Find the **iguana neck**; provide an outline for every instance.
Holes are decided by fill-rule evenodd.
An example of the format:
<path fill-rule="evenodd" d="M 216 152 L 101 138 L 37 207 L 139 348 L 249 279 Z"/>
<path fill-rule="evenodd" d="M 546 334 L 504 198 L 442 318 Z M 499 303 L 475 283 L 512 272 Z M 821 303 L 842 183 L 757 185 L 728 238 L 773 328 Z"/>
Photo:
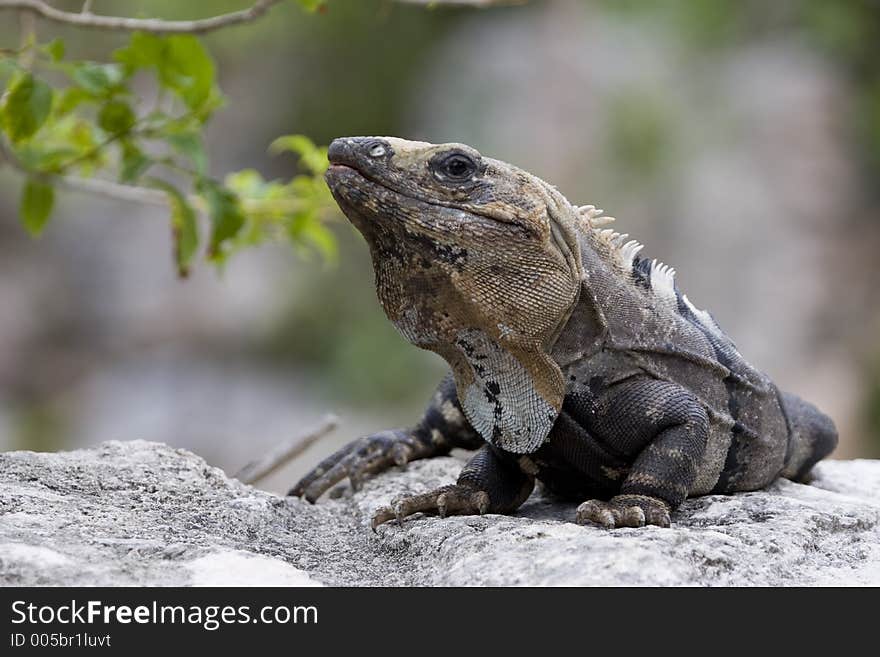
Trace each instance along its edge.
<path fill-rule="evenodd" d="M 581 278 L 578 295 L 557 335 L 556 339 L 549 349 L 550 355 L 560 368 L 564 368 L 571 363 L 589 356 L 600 348 L 607 336 L 609 327 L 606 311 L 607 301 L 603 292 L 619 282 L 619 276 L 608 254 L 596 242 L 595 237 L 590 229 L 582 229 L 578 236 Z"/>

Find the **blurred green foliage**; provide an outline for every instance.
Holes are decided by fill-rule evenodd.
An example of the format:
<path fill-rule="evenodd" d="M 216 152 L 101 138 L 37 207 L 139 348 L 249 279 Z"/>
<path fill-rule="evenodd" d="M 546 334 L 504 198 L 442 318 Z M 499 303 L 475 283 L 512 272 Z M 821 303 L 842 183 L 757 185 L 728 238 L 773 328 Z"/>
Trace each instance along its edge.
<path fill-rule="evenodd" d="M 738 47 L 748 41 L 783 32 L 834 62 L 850 84 L 852 105 L 852 114 L 850 138 L 853 152 L 863 163 L 862 170 L 869 184 L 864 186 L 880 200 L 880 188 L 874 183 L 880 175 L 880 4 L 875 0 L 780 0 L 775 2 L 712 0 L 667 0 L 663 2 L 651 2 L 644 0 L 599 0 L 603 9 L 629 20 L 643 20 L 659 23 L 678 32 L 684 46 L 700 56 L 710 54 L 712 50 Z"/>
<path fill-rule="evenodd" d="M 606 114 L 608 119 L 605 151 L 616 160 L 616 170 L 636 178 L 651 179 L 658 175 L 670 155 L 674 144 L 675 121 L 663 99 L 640 90 L 634 90 L 622 93 L 608 99 Z"/>

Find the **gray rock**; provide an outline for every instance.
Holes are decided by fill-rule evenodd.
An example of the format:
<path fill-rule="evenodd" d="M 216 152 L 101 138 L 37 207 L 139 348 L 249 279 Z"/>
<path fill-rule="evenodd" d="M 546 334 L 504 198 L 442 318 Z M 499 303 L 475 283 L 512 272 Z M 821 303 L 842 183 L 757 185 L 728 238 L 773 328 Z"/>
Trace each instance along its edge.
<path fill-rule="evenodd" d="M 371 511 L 399 494 L 424 490 L 454 480 L 461 465 L 460 458 L 448 457 L 413 463 L 406 471 L 388 473 L 372 480 L 357 494 L 340 485 L 335 498 L 312 505 L 300 500 L 274 496 L 232 480 L 194 454 L 152 442 L 108 442 L 96 448 L 63 453 L 12 452 L 0 455 L 0 585 L 840 585 L 879 585 L 880 576 L 880 461 L 832 461 L 821 463 L 811 486 L 779 481 L 765 491 L 729 496 L 709 496 L 686 501 L 670 529 L 654 528 L 607 530 L 573 524 L 575 504 L 559 503 L 536 492 L 516 516 L 429 518 L 420 516 L 370 532 L 368 524 Z"/>

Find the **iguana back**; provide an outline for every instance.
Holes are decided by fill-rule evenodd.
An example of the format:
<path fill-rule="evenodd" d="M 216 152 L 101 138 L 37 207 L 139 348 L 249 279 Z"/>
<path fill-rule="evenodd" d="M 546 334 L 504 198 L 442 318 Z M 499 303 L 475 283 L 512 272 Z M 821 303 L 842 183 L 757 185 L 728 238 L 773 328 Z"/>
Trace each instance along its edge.
<path fill-rule="evenodd" d="M 591 227 L 588 208 L 584 215 L 581 251 L 584 270 L 588 277 L 577 306 L 552 352 L 569 376 L 586 373 L 591 380 L 602 374 L 612 383 L 642 371 L 655 379 L 673 382 L 691 392 L 706 409 L 710 421 L 709 438 L 691 494 L 761 488 L 782 471 L 789 432 L 779 392 L 768 376 L 748 363 L 708 312 L 697 308 L 678 287 L 674 270 L 662 263 L 639 256 L 643 245 L 611 229 Z M 604 326 L 601 339 L 584 340 L 583 327 Z M 578 384 L 570 384 L 571 393 L 578 394 Z"/>

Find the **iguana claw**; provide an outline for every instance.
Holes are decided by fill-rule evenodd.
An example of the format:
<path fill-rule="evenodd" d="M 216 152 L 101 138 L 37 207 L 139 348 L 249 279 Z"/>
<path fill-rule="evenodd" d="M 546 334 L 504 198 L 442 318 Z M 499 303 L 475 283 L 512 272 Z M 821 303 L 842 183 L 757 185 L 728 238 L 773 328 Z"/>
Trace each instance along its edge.
<path fill-rule="evenodd" d="M 609 501 L 589 500 L 581 504 L 577 510 L 576 520 L 580 524 L 591 522 L 601 525 L 606 528 L 627 527 L 641 527 L 647 524 L 665 527 L 670 527 L 670 514 L 669 505 L 661 499 L 640 495 L 619 495 L 614 497 Z"/>
<path fill-rule="evenodd" d="M 374 532 L 379 525 L 389 521 L 395 519 L 401 524 L 406 517 L 419 512 L 439 516 L 444 519 L 447 515 L 466 515 L 477 514 L 481 515 L 487 512 L 490 502 L 488 493 L 457 484 L 445 486 L 430 492 L 411 496 L 393 501 L 390 506 L 381 507 L 375 512 L 371 522 L 371 526 Z"/>

